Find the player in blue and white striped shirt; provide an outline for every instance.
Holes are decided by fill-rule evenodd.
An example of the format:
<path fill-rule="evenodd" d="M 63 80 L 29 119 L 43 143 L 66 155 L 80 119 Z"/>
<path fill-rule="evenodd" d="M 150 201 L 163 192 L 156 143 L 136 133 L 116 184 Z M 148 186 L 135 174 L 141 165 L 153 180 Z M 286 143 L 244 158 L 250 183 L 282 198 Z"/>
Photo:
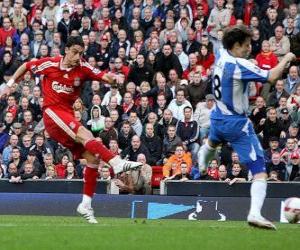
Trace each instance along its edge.
<path fill-rule="evenodd" d="M 248 106 L 248 85 L 250 81 L 269 82 L 274 83 L 281 75 L 287 64 L 295 59 L 294 53 L 288 53 L 277 66 L 269 71 L 263 70 L 257 67 L 246 59 L 251 51 L 251 32 L 244 26 L 234 26 L 226 31 L 223 38 L 223 43 L 224 49 L 221 50 L 218 58 L 215 63 L 213 75 L 213 86 L 216 99 L 216 107 L 211 116 L 211 124 L 209 136 L 207 143 L 202 146 L 199 152 L 199 167 L 201 171 L 205 171 L 209 161 L 214 157 L 216 147 L 220 144 L 226 142 L 230 142 L 233 148 L 238 154 L 242 163 L 243 163 L 251 170 L 253 177 L 253 182 L 251 186 L 251 205 L 248 217 L 248 223 L 253 226 L 271 229 L 276 229 L 272 223 L 261 216 L 261 210 L 266 194 L 267 183 L 266 182 L 267 176 L 264 161 L 263 150 L 253 128 L 251 121 L 247 118 Z"/>

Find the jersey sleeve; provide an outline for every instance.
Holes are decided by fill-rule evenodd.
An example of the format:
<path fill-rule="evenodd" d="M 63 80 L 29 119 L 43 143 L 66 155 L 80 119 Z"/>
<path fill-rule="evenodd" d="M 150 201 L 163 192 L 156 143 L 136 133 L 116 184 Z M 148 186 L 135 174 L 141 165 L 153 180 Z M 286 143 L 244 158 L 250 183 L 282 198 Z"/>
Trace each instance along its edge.
<path fill-rule="evenodd" d="M 86 76 L 86 79 L 91 80 L 101 81 L 103 76 L 105 73 L 104 71 L 100 71 L 100 70 L 96 68 L 91 66 L 89 63 L 85 62 L 82 63 L 82 68 Z"/>
<path fill-rule="evenodd" d="M 41 58 L 43 59 L 33 60 L 32 60 L 26 63 L 26 67 L 27 71 L 29 71 L 35 74 L 44 74 L 46 70 L 53 66 L 54 66 L 55 62 L 52 61 L 51 58 Z"/>
<path fill-rule="evenodd" d="M 252 81 L 267 82 L 269 76 L 269 72 L 268 70 L 264 70 L 258 67 L 252 63 L 245 59 L 238 59 L 237 62 L 238 66 L 240 70 L 240 74 L 239 76 L 241 81 L 245 81 L 247 82 Z"/>

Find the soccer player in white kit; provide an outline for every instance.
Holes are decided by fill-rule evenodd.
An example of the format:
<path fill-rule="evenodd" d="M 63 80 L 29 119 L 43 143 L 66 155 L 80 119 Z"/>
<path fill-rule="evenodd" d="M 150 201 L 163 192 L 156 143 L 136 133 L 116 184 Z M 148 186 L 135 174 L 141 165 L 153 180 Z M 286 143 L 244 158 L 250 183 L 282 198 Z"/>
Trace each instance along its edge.
<path fill-rule="evenodd" d="M 216 106 L 211 115 L 211 126 L 209 136 L 207 142 L 200 148 L 198 157 L 200 171 L 203 172 L 208 166 L 209 161 L 215 156 L 216 147 L 220 144 L 225 142 L 229 142 L 238 154 L 242 163 L 246 165 L 252 173 L 253 177 L 253 182 L 251 186 L 251 204 L 249 214 L 247 218 L 249 225 L 269 229 L 277 229 L 274 225 L 260 214 L 266 194 L 267 185 L 266 181 L 267 177 L 264 159 L 263 150 L 255 133 L 251 122 L 247 117 L 248 107 L 248 85 L 250 81 L 269 82 L 274 83 L 281 75 L 288 63 L 295 59 L 295 55 L 291 53 L 286 54 L 280 63 L 274 68 L 268 71 L 259 68 L 246 59 L 251 51 L 251 33 L 246 26 L 235 26 L 226 30 L 223 39 L 223 43 L 224 49 L 222 49 L 215 63 L 213 75 L 213 86 L 216 99 Z"/>

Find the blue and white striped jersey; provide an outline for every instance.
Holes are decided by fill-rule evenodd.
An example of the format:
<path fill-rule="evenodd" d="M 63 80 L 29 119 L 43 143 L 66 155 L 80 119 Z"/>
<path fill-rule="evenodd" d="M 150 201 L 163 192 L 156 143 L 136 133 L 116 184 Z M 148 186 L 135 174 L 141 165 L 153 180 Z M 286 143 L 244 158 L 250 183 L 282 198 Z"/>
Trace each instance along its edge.
<path fill-rule="evenodd" d="M 217 100 L 217 104 L 215 109 L 210 116 L 215 119 L 221 118 L 225 115 L 240 115 L 245 116 L 247 112 L 249 107 L 248 96 L 248 83 L 252 81 L 266 82 L 268 78 L 269 71 L 263 70 L 253 64 L 246 59 L 233 57 L 227 50 L 221 49 L 218 57 L 216 61 L 214 66 L 213 79 L 213 88 L 214 94 Z"/>

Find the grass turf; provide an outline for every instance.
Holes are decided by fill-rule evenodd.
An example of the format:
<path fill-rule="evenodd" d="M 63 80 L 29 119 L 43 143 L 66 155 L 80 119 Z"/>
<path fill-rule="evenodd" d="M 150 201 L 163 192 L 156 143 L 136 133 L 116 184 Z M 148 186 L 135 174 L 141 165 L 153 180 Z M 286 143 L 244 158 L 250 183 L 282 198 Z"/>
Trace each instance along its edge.
<path fill-rule="evenodd" d="M 183 250 L 198 249 L 273 249 L 300 249 L 300 225 L 282 224 L 277 224 L 278 231 L 267 231 L 248 227 L 245 222 L 186 221 L 184 220 L 157 220 L 100 218 L 98 225 L 89 225 L 82 218 L 76 217 L 54 217 L 32 216 L 0 216 L 0 250 L 19 250 L 52 249 L 56 250 L 65 249 L 78 249 L 82 250 L 89 249 L 105 250 L 120 249 L 137 249 L 141 250 L 148 249 L 156 250 L 179 249 Z"/>

